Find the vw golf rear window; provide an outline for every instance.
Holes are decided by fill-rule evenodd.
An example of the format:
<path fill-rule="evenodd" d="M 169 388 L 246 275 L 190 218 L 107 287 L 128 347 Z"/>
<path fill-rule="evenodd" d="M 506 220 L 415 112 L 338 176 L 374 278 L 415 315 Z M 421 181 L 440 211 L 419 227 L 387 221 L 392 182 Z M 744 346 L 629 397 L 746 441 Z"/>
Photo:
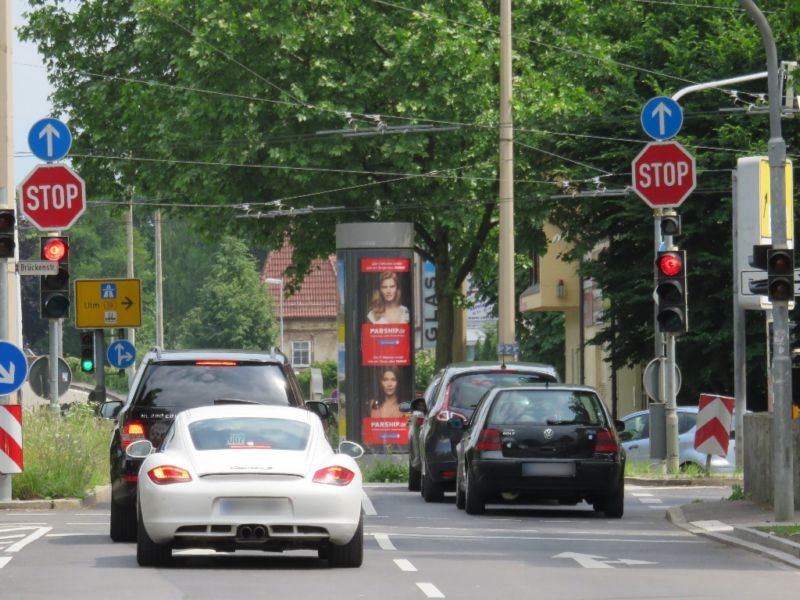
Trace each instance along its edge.
<path fill-rule="evenodd" d="M 605 426 L 605 417 L 598 397 L 594 393 L 547 390 L 511 390 L 500 393 L 494 400 L 488 420 L 490 426 L 509 425 L 574 425 Z"/>
<path fill-rule="evenodd" d="M 219 364 L 200 361 L 154 363 L 147 366 L 133 405 L 140 407 L 165 408 L 177 410 L 213 404 L 219 400 L 242 400 L 264 404 L 291 405 L 286 378 L 278 365 L 232 361 L 223 361 Z"/>
<path fill-rule="evenodd" d="M 475 408 L 486 391 L 492 387 L 497 386 L 526 385 L 537 383 L 557 381 L 551 376 L 544 373 L 516 372 L 511 371 L 491 371 L 479 373 L 468 373 L 454 379 L 451 384 L 451 391 L 450 406 L 464 408 Z"/>
<path fill-rule="evenodd" d="M 239 417 L 237 418 L 217 418 L 193 422 L 188 427 L 194 446 L 199 450 L 214 450 L 235 449 L 239 450 L 259 449 L 282 450 L 305 450 L 311 429 L 307 423 L 286 419 Z"/>

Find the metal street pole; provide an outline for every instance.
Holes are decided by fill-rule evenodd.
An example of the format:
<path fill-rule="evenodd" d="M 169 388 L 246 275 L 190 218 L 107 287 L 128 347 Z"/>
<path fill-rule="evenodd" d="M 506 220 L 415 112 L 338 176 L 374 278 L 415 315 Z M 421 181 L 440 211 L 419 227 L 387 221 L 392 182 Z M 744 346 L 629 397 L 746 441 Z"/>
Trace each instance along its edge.
<path fill-rule="evenodd" d="M 156 347 L 164 349 L 163 303 L 163 287 L 162 264 L 161 225 L 161 210 L 157 209 L 155 212 L 155 266 L 156 273 L 155 288 L 156 312 Z"/>
<path fill-rule="evenodd" d="M 514 232 L 513 148 L 512 83 L 512 25 L 511 0 L 500 0 L 500 145 L 499 182 L 499 235 L 498 344 L 502 350 L 498 351 L 499 358 L 505 361 L 514 359 L 516 345 L 515 330 Z"/>
<path fill-rule="evenodd" d="M 789 334 L 788 301 L 773 301 L 773 394 L 774 400 L 773 423 L 773 461 L 774 513 L 776 521 L 789 521 L 794 519 L 794 478 L 792 448 L 792 391 Z M 770 209 L 772 246 L 776 249 L 787 249 L 785 175 L 786 145 L 781 133 L 781 75 L 777 58 L 777 51 L 772 31 L 765 17 L 752 0 L 738 0 L 757 25 L 763 40 L 767 57 L 770 134 L 768 145 L 768 155 L 770 171 Z"/>

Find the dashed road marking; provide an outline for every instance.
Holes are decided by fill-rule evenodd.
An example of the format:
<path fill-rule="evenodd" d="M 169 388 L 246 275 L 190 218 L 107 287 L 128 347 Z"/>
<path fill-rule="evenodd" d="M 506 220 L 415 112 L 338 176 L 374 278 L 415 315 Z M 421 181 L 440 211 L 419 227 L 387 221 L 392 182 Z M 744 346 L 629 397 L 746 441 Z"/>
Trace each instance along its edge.
<path fill-rule="evenodd" d="M 8 547 L 5 551 L 10 553 L 17 552 L 28 544 L 45 535 L 51 531 L 53 527 L 38 527 L 36 530 L 14 544 Z"/>
<path fill-rule="evenodd" d="M 407 559 L 394 559 L 395 564 L 399 567 L 401 571 L 408 572 L 416 572 L 417 568 Z"/>
<path fill-rule="evenodd" d="M 0 569 L 4 567 L 10 561 L 12 557 L 0 557 Z"/>
<path fill-rule="evenodd" d="M 362 491 L 362 502 L 361 500 L 363 510 L 366 515 L 373 516 L 377 515 L 377 512 L 367 494 Z"/>
<path fill-rule="evenodd" d="M 658 498 L 639 498 L 640 502 L 641 502 L 645 504 L 661 504 L 662 500 Z"/>
<path fill-rule="evenodd" d="M 428 598 L 445 598 L 445 596 L 434 584 L 426 582 L 417 582 L 416 584 L 426 596 Z"/>
<path fill-rule="evenodd" d="M 380 548 L 384 550 L 388 550 L 393 551 L 397 549 L 392 543 L 387 534 L 383 533 L 374 533 L 373 535 Z"/>

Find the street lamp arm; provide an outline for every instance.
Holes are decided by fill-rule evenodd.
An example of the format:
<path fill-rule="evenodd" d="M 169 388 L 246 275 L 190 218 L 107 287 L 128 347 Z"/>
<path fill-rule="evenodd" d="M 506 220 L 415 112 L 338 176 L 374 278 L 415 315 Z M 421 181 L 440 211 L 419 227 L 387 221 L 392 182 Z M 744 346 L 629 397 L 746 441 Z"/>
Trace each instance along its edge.
<path fill-rule="evenodd" d="M 672 100 L 678 101 L 684 96 L 697 91 L 708 89 L 717 88 L 725 86 L 754 80 L 768 78 L 768 71 L 755 73 L 719 80 L 694 84 L 681 89 L 672 95 Z"/>

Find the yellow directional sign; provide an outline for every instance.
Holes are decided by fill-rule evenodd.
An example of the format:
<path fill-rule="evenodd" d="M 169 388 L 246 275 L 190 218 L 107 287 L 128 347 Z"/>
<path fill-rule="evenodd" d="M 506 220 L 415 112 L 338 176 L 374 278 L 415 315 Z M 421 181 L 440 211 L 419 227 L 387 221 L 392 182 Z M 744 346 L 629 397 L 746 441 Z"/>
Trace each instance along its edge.
<path fill-rule="evenodd" d="M 75 312 L 75 326 L 79 329 L 91 329 L 133 327 L 140 327 L 142 311 L 141 306 L 141 279 L 92 279 L 90 280 L 75 280 L 74 294 Z"/>

